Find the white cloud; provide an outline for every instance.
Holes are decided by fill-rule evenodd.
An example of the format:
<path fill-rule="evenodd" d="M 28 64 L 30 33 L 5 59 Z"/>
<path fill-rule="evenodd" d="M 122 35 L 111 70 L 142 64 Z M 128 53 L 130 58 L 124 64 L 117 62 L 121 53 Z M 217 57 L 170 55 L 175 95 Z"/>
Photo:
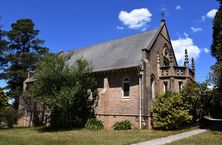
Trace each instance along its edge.
<path fill-rule="evenodd" d="M 197 59 L 199 56 L 201 51 L 200 48 L 193 43 L 193 39 L 191 38 L 187 35 L 186 34 L 184 38 L 180 38 L 176 40 L 172 40 L 172 43 L 176 57 L 179 65 L 183 65 L 184 59 L 184 55 L 185 49 L 187 49 L 190 60 L 193 56 L 194 59 Z"/>
<path fill-rule="evenodd" d="M 117 29 L 120 30 L 124 30 L 124 27 L 120 26 L 116 26 Z"/>
<path fill-rule="evenodd" d="M 135 9 L 130 12 L 129 13 L 125 11 L 121 11 L 119 14 L 119 20 L 126 26 L 130 29 L 144 29 L 144 28 L 148 22 L 151 22 L 151 19 L 152 15 L 149 10 L 145 8 L 140 8 L 142 9 Z"/>
<path fill-rule="evenodd" d="M 175 9 L 177 10 L 181 10 L 181 6 L 179 5 L 177 5 Z"/>
<path fill-rule="evenodd" d="M 209 49 L 208 48 L 204 48 L 204 51 L 205 53 L 209 53 Z"/>
<path fill-rule="evenodd" d="M 192 25 L 191 29 L 193 32 L 197 32 L 202 31 L 202 28 L 198 27 L 193 27 Z"/>
<path fill-rule="evenodd" d="M 209 11 L 206 15 L 208 18 L 214 18 L 218 10 L 217 9 L 213 9 Z"/>
<path fill-rule="evenodd" d="M 213 9 L 211 10 L 205 15 L 201 16 L 201 20 L 204 21 L 207 19 L 205 18 L 214 18 L 218 10 L 217 9 Z"/>

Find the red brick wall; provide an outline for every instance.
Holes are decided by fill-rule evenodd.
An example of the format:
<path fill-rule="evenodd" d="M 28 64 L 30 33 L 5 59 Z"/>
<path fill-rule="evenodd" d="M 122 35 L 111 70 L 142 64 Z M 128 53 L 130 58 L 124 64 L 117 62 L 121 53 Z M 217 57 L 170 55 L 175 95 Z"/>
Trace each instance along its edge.
<path fill-rule="evenodd" d="M 111 128 L 110 127 L 117 121 L 119 121 L 127 119 L 137 126 L 138 122 L 139 108 L 139 78 L 136 70 L 126 70 L 123 72 L 119 71 L 104 75 L 97 79 L 102 79 L 107 78 L 108 80 L 108 85 L 104 84 L 103 86 L 109 86 L 106 88 L 99 88 L 99 98 L 98 105 L 96 109 L 96 114 L 98 114 L 98 118 L 104 122 L 105 127 Z M 123 91 L 122 87 L 123 79 L 126 78 L 130 79 L 130 93 L 129 98 L 123 98 Z"/>

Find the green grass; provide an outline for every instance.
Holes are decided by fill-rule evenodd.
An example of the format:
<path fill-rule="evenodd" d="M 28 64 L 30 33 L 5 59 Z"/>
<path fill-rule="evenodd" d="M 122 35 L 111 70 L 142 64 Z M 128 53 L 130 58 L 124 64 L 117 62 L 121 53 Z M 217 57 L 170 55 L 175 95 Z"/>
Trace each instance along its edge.
<path fill-rule="evenodd" d="M 0 145 L 122 145 L 140 142 L 156 138 L 158 138 L 178 133 L 189 130 L 191 129 L 189 129 L 177 131 L 164 131 L 144 130 L 134 130 L 124 131 L 104 130 L 92 131 L 83 129 L 79 130 L 66 131 L 54 132 L 44 132 L 40 130 L 42 129 L 36 128 L 15 128 L 13 129 L 0 129 Z"/>
<path fill-rule="evenodd" d="M 222 145 L 222 130 L 219 131 L 208 131 L 208 132 L 197 135 L 190 138 L 185 139 L 174 142 L 168 145 Z"/>

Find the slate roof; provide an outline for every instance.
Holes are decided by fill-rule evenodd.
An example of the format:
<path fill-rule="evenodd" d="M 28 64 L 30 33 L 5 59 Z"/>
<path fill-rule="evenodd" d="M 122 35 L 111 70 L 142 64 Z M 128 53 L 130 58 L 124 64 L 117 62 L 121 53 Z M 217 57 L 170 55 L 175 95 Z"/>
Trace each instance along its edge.
<path fill-rule="evenodd" d="M 82 57 L 92 62 L 93 66 L 93 71 L 95 72 L 112 70 L 140 66 L 142 57 L 141 49 L 147 49 L 149 50 L 152 44 L 159 32 L 159 29 L 154 29 L 154 30 L 147 32 L 145 32 L 135 35 L 119 39 L 103 43 L 80 49 L 74 52 L 74 53 L 71 57 L 67 63 L 69 64 L 67 65 L 72 65 L 75 60 Z"/>

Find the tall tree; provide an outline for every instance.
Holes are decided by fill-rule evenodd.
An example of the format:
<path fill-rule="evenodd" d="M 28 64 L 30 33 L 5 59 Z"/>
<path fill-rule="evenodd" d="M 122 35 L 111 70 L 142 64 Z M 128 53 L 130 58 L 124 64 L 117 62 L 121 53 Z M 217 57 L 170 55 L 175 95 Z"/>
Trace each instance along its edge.
<path fill-rule="evenodd" d="M 213 25 L 213 39 L 211 47 L 211 52 L 212 56 L 216 58 L 216 62 L 212 67 L 213 72 L 210 74 L 211 80 L 214 84 L 216 88 L 214 90 L 214 99 L 216 103 L 214 104 L 216 114 L 220 115 L 221 113 L 222 105 L 221 107 L 222 95 L 221 96 L 222 88 L 222 0 L 217 0 L 220 4 L 220 6 L 215 16 L 214 22 Z"/>
<path fill-rule="evenodd" d="M 49 54 L 44 57 L 42 61 L 38 63 L 36 71 L 34 75 L 36 81 L 32 84 L 29 91 L 31 95 L 35 100 L 44 106 L 47 106 L 51 112 L 49 118 L 50 116 L 50 126 L 55 129 L 60 128 L 67 128 L 82 127 L 86 124 L 87 119 L 93 115 L 93 106 L 97 95 L 97 91 L 96 82 L 94 77 L 92 73 L 92 65 L 87 60 L 81 59 L 76 60 L 74 64 L 68 67 L 65 62 L 67 61 L 66 56 L 62 56 L 57 54 Z"/>
<path fill-rule="evenodd" d="M 5 92 L 4 92 L 2 88 L 0 88 L 0 114 L 2 112 L 2 108 L 3 109 L 9 105 L 8 102 L 8 97 Z"/>
<path fill-rule="evenodd" d="M 3 67 L 3 71 L 1 73 L 1 79 L 3 79 L 7 81 L 7 87 L 6 87 L 9 91 L 9 96 L 15 99 L 15 108 L 18 108 L 19 97 L 22 93 L 23 83 L 24 81 L 27 77 L 28 72 L 33 71 L 35 67 L 35 63 L 41 59 L 41 57 L 49 50 L 45 47 L 42 47 L 42 44 L 45 42 L 37 37 L 39 31 L 34 28 L 35 24 L 33 23 L 31 19 L 20 19 L 11 25 L 11 30 L 7 32 L 7 35 L 9 42 L 8 48 L 2 51 L 2 55 L 5 63 L 0 65 Z"/>
<path fill-rule="evenodd" d="M 8 105 L 9 107 L 8 101 L 8 97 L 4 92 L 2 88 L 0 88 L 0 123 L 1 123 L 3 116 L 4 108 L 5 110 Z"/>
<path fill-rule="evenodd" d="M 213 28 L 213 40 L 211 48 L 212 56 L 214 56 L 216 58 L 216 62 L 214 66 L 212 67 L 213 69 L 213 78 L 214 82 L 219 90 L 221 90 L 222 88 L 222 0 L 216 0 L 220 2 L 220 6 L 215 16 Z"/>
<path fill-rule="evenodd" d="M 222 0 L 216 0 L 220 2 L 220 6 L 215 16 L 213 27 L 213 40 L 211 48 L 212 55 L 218 60 L 216 61 L 222 61 Z"/>
<path fill-rule="evenodd" d="M 2 31 L 2 27 L 0 24 L 0 68 L 2 68 L 4 66 L 5 62 L 5 60 L 3 54 L 4 51 L 7 47 L 8 42 L 3 38 L 6 36 L 6 33 L 3 29 Z"/>

